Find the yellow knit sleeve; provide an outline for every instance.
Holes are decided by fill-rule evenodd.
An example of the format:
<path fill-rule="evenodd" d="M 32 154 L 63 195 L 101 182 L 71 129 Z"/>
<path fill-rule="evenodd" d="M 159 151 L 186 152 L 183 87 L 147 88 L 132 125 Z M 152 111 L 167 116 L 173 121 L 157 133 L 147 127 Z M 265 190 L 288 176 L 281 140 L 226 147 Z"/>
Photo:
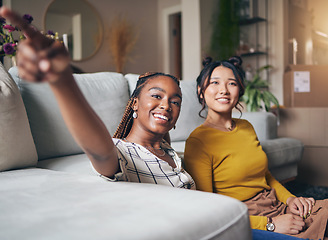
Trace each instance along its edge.
<path fill-rule="evenodd" d="M 186 142 L 186 145 L 184 155 L 185 170 L 191 175 L 195 182 L 197 190 L 209 192 L 213 193 L 212 170 L 212 164 L 211 157 L 207 154 L 206 147 L 198 138 L 189 137 Z"/>
<path fill-rule="evenodd" d="M 296 197 L 292 194 L 283 186 L 275 179 L 269 171 L 268 169 L 266 173 L 266 178 L 267 182 L 270 187 L 275 189 L 277 198 L 280 201 L 286 204 L 287 199 L 290 197 Z"/>
<path fill-rule="evenodd" d="M 249 216 L 250 220 L 250 225 L 252 229 L 266 230 L 267 218 L 268 217 L 262 216 L 253 216 L 251 215 Z"/>

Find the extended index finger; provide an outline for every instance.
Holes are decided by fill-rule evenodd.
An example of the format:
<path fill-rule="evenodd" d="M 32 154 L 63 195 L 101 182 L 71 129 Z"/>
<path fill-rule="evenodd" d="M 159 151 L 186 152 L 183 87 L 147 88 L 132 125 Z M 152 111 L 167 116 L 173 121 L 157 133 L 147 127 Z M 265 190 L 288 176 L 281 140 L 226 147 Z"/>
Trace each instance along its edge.
<path fill-rule="evenodd" d="M 23 31 L 25 36 L 32 39 L 37 38 L 35 37 L 39 35 L 42 34 L 33 27 L 17 13 L 5 7 L 1 7 L 0 11 L 0 15 L 5 18 L 9 20 L 13 25 L 17 27 L 21 30 Z"/>

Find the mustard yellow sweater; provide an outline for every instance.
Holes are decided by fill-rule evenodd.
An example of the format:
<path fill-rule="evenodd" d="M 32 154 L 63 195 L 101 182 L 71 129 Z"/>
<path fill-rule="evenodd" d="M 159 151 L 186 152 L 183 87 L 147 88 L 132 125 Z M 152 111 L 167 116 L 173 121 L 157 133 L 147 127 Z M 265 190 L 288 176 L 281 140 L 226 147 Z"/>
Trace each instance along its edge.
<path fill-rule="evenodd" d="M 268 162 L 267 157 L 258 140 L 255 132 L 252 126 L 248 121 L 240 119 L 234 119 L 236 126 L 234 130 L 230 132 L 224 132 L 216 129 L 201 125 L 192 132 L 187 140 L 184 156 L 185 167 L 187 171 L 194 179 L 198 190 L 217 193 L 235 198 L 241 201 L 244 201 L 251 198 L 264 189 L 270 190 L 271 188 L 275 189 L 278 200 L 286 204 L 287 199 L 293 195 L 278 182 L 271 174 L 268 169 Z M 262 216 L 250 216 L 251 227 L 255 229 L 260 229 L 264 230 L 267 223 L 267 218 Z"/>

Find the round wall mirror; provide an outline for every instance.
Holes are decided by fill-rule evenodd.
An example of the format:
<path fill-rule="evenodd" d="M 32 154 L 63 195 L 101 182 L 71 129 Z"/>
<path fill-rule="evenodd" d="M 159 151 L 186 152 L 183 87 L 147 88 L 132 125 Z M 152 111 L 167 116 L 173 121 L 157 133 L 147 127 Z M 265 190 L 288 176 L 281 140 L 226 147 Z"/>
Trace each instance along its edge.
<path fill-rule="evenodd" d="M 94 7 L 84 0 L 53 0 L 47 8 L 44 19 L 44 31 L 46 32 L 50 30 L 55 33 L 58 33 L 58 37 L 62 40 L 67 47 L 73 61 L 80 61 L 85 60 L 93 56 L 99 49 L 103 39 L 103 26 L 99 15 Z"/>

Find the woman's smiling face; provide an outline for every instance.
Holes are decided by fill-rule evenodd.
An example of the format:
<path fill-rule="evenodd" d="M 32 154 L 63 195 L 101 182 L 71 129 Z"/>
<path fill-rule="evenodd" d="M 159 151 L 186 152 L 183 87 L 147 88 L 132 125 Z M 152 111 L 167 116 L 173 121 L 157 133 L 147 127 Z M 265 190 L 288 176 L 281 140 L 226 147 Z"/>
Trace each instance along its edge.
<path fill-rule="evenodd" d="M 168 132 L 175 124 L 178 118 L 180 112 L 182 97 L 181 91 L 177 83 L 171 78 L 167 76 L 156 76 L 148 80 L 145 85 L 141 91 L 139 96 L 136 100 L 133 109 L 137 112 L 138 116 L 134 121 L 134 124 L 136 124 L 144 130 L 147 131 L 158 134 L 164 134 Z"/>
<path fill-rule="evenodd" d="M 204 90 L 204 98 L 209 111 L 214 111 L 218 113 L 231 113 L 233 108 L 236 106 L 239 100 L 239 92 L 240 90 L 235 77 L 232 70 L 228 68 L 223 66 L 219 66 L 214 69 L 209 80 L 208 78 L 209 83 L 208 87 Z"/>

